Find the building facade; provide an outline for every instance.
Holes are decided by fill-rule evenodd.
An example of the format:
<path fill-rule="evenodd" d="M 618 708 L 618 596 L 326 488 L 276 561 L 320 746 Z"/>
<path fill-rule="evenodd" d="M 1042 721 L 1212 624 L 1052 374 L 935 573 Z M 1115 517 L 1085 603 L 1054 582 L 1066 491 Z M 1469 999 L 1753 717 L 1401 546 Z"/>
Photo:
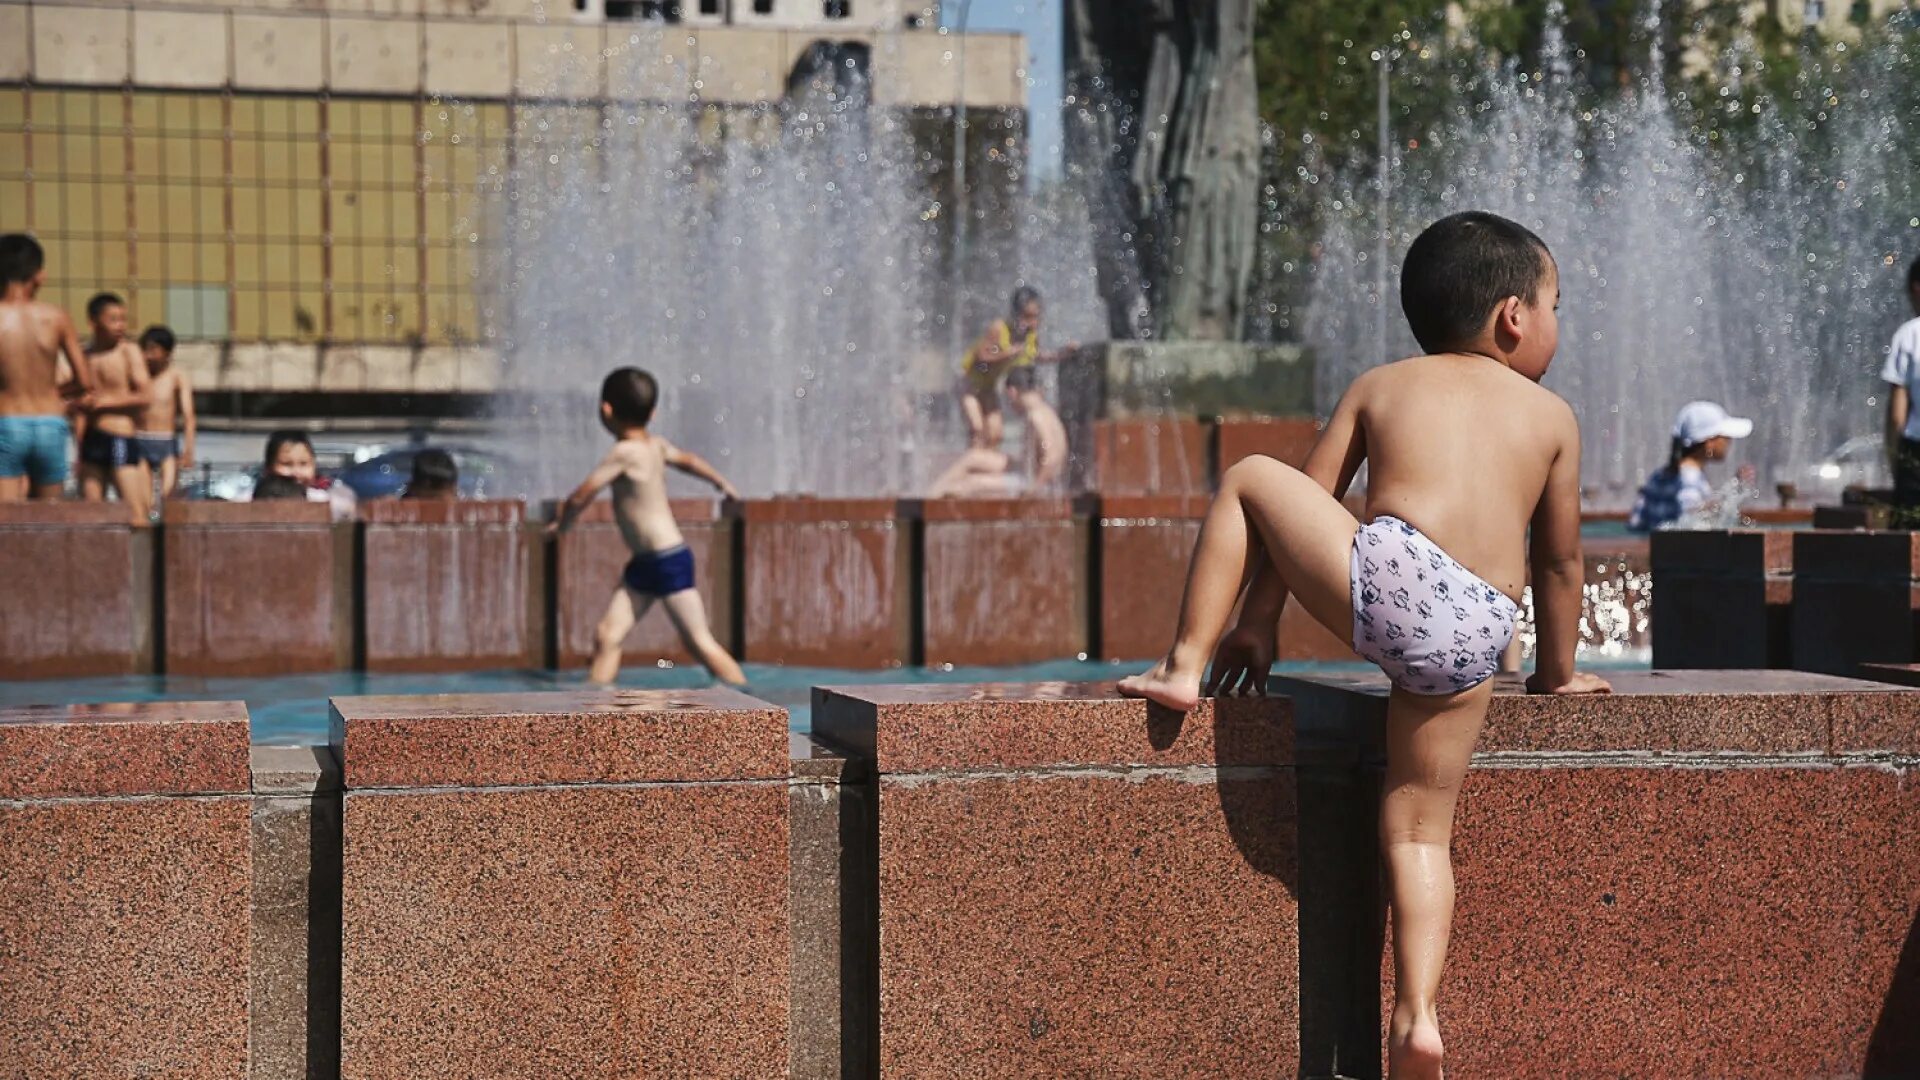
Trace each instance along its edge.
<path fill-rule="evenodd" d="M 253 392 L 487 392 L 496 370 L 483 280 L 498 234 L 481 226 L 486 207 L 508 197 L 515 159 L 545 136 L 547 113 L 655 100 L 706 114 L 697 129 L 714 137 L 751 137 L 786 94 L 797 67 L 822 41 L 870 50 L 873 105 L 944 116 L 962 98 L 987 121 L 1016 129 L 1025 103 L 1024 39 L 1006 34 L 951 35 L 937 30 L 935 5 L 891 0 L 687 0 L 679 5 L 567 0 L 564 9 L 523 0 L 370 0 L 286 5 L 143 2 L 136 6 L 0 2 L 0 231 L 31 230 L 48 248 L 51 299 L 79 315 L 89 295 L 105 289 L 127 296 L 135 324 L 168 322 L 187 343 L 181 356 L 206 389 Z"/>

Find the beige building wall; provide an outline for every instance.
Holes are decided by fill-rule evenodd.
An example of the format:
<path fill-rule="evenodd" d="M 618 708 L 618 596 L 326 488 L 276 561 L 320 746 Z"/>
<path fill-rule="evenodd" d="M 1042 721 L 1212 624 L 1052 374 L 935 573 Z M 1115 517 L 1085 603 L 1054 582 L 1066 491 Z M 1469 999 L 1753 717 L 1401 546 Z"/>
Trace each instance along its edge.
<path fill-rule="evenodd" d="M 792 63 L 820 38 L 871 45 L 876 99 L 888 106 L 944 107 L 963 91 L 971 106 L 1017 110 L 1025 104 L 1024 40 L 1018 36 L 767 27 L 516 19 L 502 13 L 550 14 L 523 0 L 368 0 L 331 3 L 323 13 L 244 3 L 217 7 L 145 0 L 136 7 L 0 2 L 0 231 L 32 230 L 49 249 L 50 298 L 77 314 L 96 290 L 124 294 L 138 323 L 166 322 L 192 344 L 182 358 L 209 389 L 418 391 L 491 388 L 493 373 L 482 277 L 496 261 L 500 223 L 487 220 L 503 188 L 518 115 L 571 103 L 660 97 L 712 106 L 736 133 L 764 128 L 764 106 L 781 98 Z"/>

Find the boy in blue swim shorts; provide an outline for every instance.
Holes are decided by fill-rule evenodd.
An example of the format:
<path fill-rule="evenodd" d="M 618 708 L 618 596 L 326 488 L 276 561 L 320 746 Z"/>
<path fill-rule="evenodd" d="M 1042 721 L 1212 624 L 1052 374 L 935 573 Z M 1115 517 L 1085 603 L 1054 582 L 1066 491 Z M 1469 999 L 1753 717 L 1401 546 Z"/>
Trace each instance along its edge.
<path fill-rule="evenodd" d="M 619 670 L 624 639 L 655 601 L 663 605 L 689 651 L 720 681 L 742 686 L 746 678 L 736 660 L 714 639 L 700 593 L 695 590 L 694 561 L 673 516 L 665 484 L 665 469 L 674 468 L 707 481 L 728 498 L 738 498 L 735 488 L 702 457 L 679 449 L 648 430 L 658 399 L 658 386 L 652 375 L 635 368 L 620 368 L 603 381 L 599 419 L 616 441 L 611 452 L 568 497 L 548 529 L 551 536 L 567 529 L 601 489 L 611 486 L 614 518 L 633 554 L 596 630 L 590 677 L 595 683 L 612 684 Z"/>
<path fill-rule="evenodd" d="M 68 388 L 75 394 L 80 408 L 90 406 L 94 380 L 71 319 L 60 307 L 36 299 L 46 279 L 43 248 L 24 233 L 0 236 L 0 377 L 0 501 L 59 498 L 68 477 Z M 63 353 L 72 372 L 71 387 L 62 388 L 58 362 Z"/>
<path fill-rule="evenodd" d="M 1266 457 L 1248 457 L 1227 472 L 1198 537 L 1172 650 L 1154 669 L 1121 682 L 1120 691 L 1184 711 L 1196 705 L 1209 657 L 1208 693 L 1264 692 L 1280 611 L 1289 596 L 1383 671 L 1391 683 L 1380 837 L 1387 867 L 1397 984 L 1388 1041 L 1390 1077 L 1439 1080 L 1443 1051 L 1435 1004 L 1453 913 L 1451 830 L 1456 799 L 1492 694 L 1491 678 L 1511 637 L 1529 567 L 1538 626 L 1537 668 L 1527 690 L 1563 694 L 1605 692 L 1608 684 L 1573 668 L 1581 599 L 1578 425 L 1568 404 L 1538 384 L 1557 350 L 1558 270 L 1544 243 L 1524 226 L 1492 214 L 1469 212 L 1441 219 L 1416 238 L 1405 257 L 1401 286 L 1403 310 L 1425 355 L 1371 369 L 1351 384 L 1301 471 Z M 1369 470 L 1365 514 L 1357 520 L 1341 502 L 1362 462 Z M 1226 625 L 1237 604 L 1242 611 L 1236 628 Z"/>

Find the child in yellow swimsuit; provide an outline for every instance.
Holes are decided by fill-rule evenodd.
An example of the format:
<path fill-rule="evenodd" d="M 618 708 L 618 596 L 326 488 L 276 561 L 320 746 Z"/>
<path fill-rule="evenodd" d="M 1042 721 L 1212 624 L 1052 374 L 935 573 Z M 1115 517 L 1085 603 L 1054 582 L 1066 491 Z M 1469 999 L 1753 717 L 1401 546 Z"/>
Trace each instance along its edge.
<path fill-rule="evenodd" d="M 996 450 L 1002 444 L 1004 427 L 1000 385 L 1004 378 L 1009 391 L 1018 396 L 1035 390 L 1035 363 L 1039 361 L 1038 332 L 1041 316 L 1040 294 L 1030 286 L 1021 286 L 1012 293 L 1009 317 L 995 320 L 964 355 L 957 391 L 969 431 L 970 448 Z"/>

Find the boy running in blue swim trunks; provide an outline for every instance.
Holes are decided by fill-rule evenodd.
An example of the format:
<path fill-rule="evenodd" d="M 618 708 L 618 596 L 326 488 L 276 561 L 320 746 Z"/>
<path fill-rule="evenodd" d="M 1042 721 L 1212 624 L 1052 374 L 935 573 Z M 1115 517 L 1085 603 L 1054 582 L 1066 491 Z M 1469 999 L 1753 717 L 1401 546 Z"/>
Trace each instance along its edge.
<path fill-rule="evenodd" d="M 1195 706 L 1210 655 L 1209 693 L 1264 692 L 1280 610 L 1290 596 L 1388 675 L 1387 764 L 1380 821 L 1391 901 L 1397 987 L 1389 1037 L 1391 1078 L 1439 1078 L 1443 1051 L 1434 1005 L 1454 911 L 1450 843 L 1455 802 L 1489 703 L 1500 654 L 1510 639 L 1530 566 L 1538 629 L 1538 661 L 1530 692 L 1605 693 L 1608 684 L 1573 668 L 1581 601 L 1578 425 L 1568 404 L 1538 384 L 1557 350 L 1558 269 L 1541 239 L 1514 222 L 1486 213 L 1463 213 L 1437 221 L 1412 243 L 1403 267 L 1401 304 L 1425 355 L 1369 370 L 1351 384 L 1301 471 L 1266 457 L 1250 457 L 1227 471 L 1196 545 L 1173 647 L 1153 670 L 1121 682 L 1120 691 L 1184 711 Z M 1340 502 L 1362 462 L 1369 468 L 1366 517 L 1358 521 Z M 1227 621 L 1245 595 L 1238 626 L 1228 632 Z"/>
<path fill-rule="evenodd" d="M 669 466 L 707 481 L 728 498 L 738 498 L 735 488 L 700 456 L 681 450 L 647 430 L 658 401 L 658 386 L 652 375 L 631 367 L 614 370 L 602 383 L 600 420 L 617 441 L 609 454 L 569 496 L 548 530 L 550 535 L 566 530 L 603 487 L 611 486 L 615 520 L 633 555 L 597 628 L 590 677 L 595 683 L 612 684 L 618 672 L 625 637 L 656 600 L 662 603 L 690 652 L 720 681 L 739 686 L 746 681 L 740 666 L 712 636 L 701 595 L 695 590 L 694 561 L 673 516 L 666 488 L 665 471 Z"/>
<path fill-rule="evenodd" d="M 43 248 L 24 233 L 0 236 L 0 377 L 0 501 L 59 498 L 68 475 L 69 403 L 60 384 L 59 359 L 63 353 L 73 373 L 73 388 L 81 407 L 91 404 L 93 377 L 70 317 L 57 306 L 36 299 L 46 279 Z"/>

